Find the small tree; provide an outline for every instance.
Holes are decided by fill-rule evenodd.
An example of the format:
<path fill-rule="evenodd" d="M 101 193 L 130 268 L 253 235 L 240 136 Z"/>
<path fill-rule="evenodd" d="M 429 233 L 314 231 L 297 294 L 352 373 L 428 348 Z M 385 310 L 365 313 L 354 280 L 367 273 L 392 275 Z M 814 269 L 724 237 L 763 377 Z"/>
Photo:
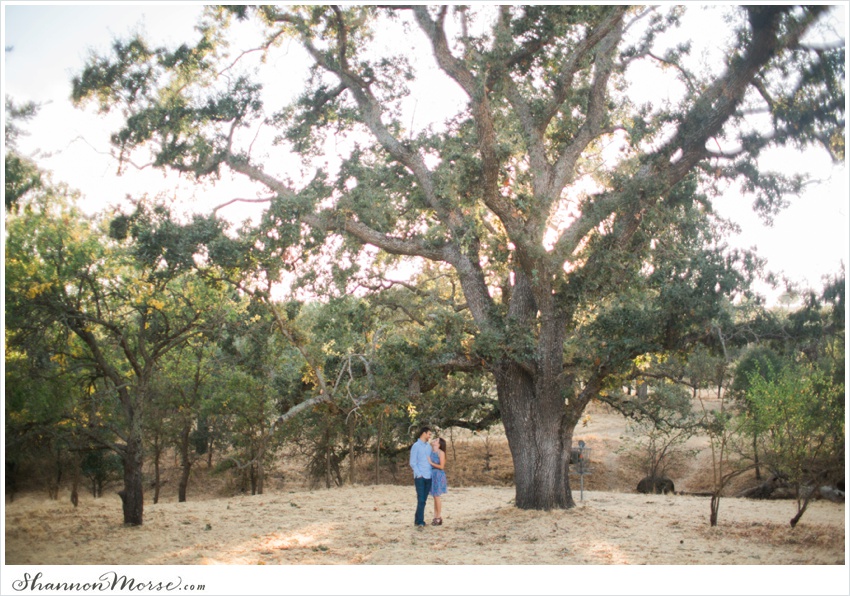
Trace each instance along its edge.
<path fill-rule="evenodd" d="M 199 451 L 196 447 L 196 431 L 204 404 L 212 392 L 213 375 L 216 367 L 220 364 L 215 358 L 217 347 L 213 341 L 213 330 L 209 329 L 203 334 L 188 341 L 170 353 L 162 364 L 155 389 L 155 399 L 151 407 L 158 410 L 156 418 L 149 420 L 150 435 L 155 435 L 154 457 L 169 445 L 176 449 L 181 468 L 178 488 L 178 502 L 186 502 L 192 466 L 206 452 L 207 442 L 203 441 Z M 156 474 L 156 491 L 154 499 L 156 504 L 159 490 L 158 460 L 154 459 Z M 208 433 L 208 428 L 202 429 Z"/>
<path fill-rule="evenodd" d="M 734 378 L 731 389 L 733 394 L 737 399 L 741 400 L 747 414 L 754 417 L 757 413 L 750 405 L 747 399 L 747 395 L 751 384 L 751 379 L 756 377 L 769 381 L 774 379 L 783 366 L 780 356 L 768 347 L 758 346 L 746 352 L 735 368 Z M 758 437 L 755 431 L 752 437 L 753 460 L 755 467 L 755 479 L 761 479 L 759 460 Z M 751 428 L 758 429 L 758 423 Z"/>
<path fill-rule="evenodd" d="M 700 424 L 709 438 L 712 469 L 712 487 L 710 505 L 710 524 L 713 528 L 718 523 L 720 500 L 728 482 L 753 467 L 743 459 L 731 460 L 730 455 L 736 449 L 743 422 L 740 405 L 727 399 L 725 388 L 727 378 L 726 371 L 731 360 L 728 337 L 722 325 L 716 324 L 711 328 L 717 339 L 723 356 L 712 357 L 702 351 L 697 351 L 689 361 L 688 367 L 694 389 L 694 394 L 699 402 L 701 411 Z M 711 407 L 697 389 L 700 378 L 706 379 L 711 378 L 710 369 L 714 370 L 714 382 L 717 387 L 717 407 Z"/>
<path fill-rule="evenodd" d="M 698 420 L 693 411 L 690 397 L 685 389 L 670 382 L 656 383 L 648 392 L 646 400 L 641 400 L 640 409 L 635 410 L 627 426 L 627 435 L 623 438 L 624 444 L 620 451 L 625 453 L 626 459 L 633 467 L 641 469 L 643 475 L 651 480 L 653 487 L 656 480 L 663 478 L 681 468 L 685 458 L 692 455 L 696 452 L 684 448 L 685 443 L 698 431 Z"/>
<path fill-rule="evenodd" d="M 709 436 L 712 461 L 712 486 L 710 506 L 710 524 L 713 528 L 718 522 L 720 501 L 724 490 L 731 480 L 755 467 L 743 459 L 732 459 L 731 455 L 737 451 L 737 440 L 741 435 L 744 422 L 739 410 L 734 404 L 730 404 L 725 398 L 721 398 L 720 408 L 716 410 L 711 410 L 705 407 L 705 402 L 700 398 L 703 414 L 701 422 Z"/>
<path fill-rule="evenodd" d="M 751 375 L 747 399 L 755 415 L 749 418 L 746 428 L 750 435 L 757 438 L 764 462 L 780 476 L 788 480 L 795 489 L 798 513 L 789 521 L 793 528 L 803 515 L 819 483 L 831 477 L 844 477 L 844 387 L 835 383 L 827 374 L 814 368 L 801 366 L 783 370 L 771 381 L 758 374 Z"/>
<path fill-rule="evenodd" d="M 240 486 L 245 490 L 249 483 L 251 494 L 263 494 L 266 468 L 280 444 L 280 437 L 276 437 L 271 431 L 279 412 L 275 403 L 271 382 L 274 372 L 268 361 L 259 361 L 257 367 L 252 367 L 244 362 L 249 355 L 242 351 L 227 364 L 233 369 L 225 371 L 218 380 L 219 384 L 212 397 L 214 404 L 211 409 L 226 422 L 231 450 L 225 458 L 234 465 L 240 476 Z"/>

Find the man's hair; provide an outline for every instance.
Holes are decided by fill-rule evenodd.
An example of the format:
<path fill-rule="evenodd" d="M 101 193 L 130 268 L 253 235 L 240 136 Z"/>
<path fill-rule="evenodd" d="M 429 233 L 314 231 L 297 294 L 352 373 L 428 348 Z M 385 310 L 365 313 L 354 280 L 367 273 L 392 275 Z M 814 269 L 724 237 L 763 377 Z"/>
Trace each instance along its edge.
<path fill-rule="evenodd" d="M 421 437 L 424 433 L 432 431 L 431 430 L 429 427 L 425 426 L 424 426 L 420 428 L 418 435 L 418 437 Z"/>

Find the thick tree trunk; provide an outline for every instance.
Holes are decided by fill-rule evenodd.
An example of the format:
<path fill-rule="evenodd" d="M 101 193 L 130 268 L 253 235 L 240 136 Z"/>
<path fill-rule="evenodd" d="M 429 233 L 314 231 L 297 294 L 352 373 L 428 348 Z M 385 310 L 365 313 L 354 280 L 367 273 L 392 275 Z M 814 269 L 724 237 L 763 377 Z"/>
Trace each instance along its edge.
<path fill-rule="evenodd" d="M 575 506 L 569 483 L 569 463 L 573 431 L 578 417 L 573 410 L 583 409 L 574 404 L 568 413 L 563 383 L 570 382 L 564 377 L 563 352 L 565 321 L 557 315 L 550 288 L 534 292 L 526 274 L 518 269 L 515 273 L 515 283 L 510 298 L 509 317 L 519 329 L 537 329 L 535 358 L 524 362 L 505 359 L 494 370 L 500 410 L 513 460 L 516 489 L 516 504 L 517 508 L 545 510 L 570 508 Z"/>
<path fill-rule="evenodd" d="M 143 456 L 141 436 L 135 431 L 140 430 L 133 428 L 123 454 L 124 478 L 124 488 L 121 492 L 123 508 L 124 523 L 128 525 L 142 525 L 143 521 Z"/>
<path fill-rule="evenodd" d="M 502 417 L 513 460 L 516 489 L 516 507 L 523 509 L 545 510 L 570 508 L 575 506 L 569 483 L 569 459 L 574 425 L 567 424 L 565 404 L 558 387 L 553 387 L 543 392 L 537 391 L 534 381 L 529 374 L 516 364 L 508 364 L 495 376 Z"/>
<path fill-rule="evenodd" d="M 7 460 L 5 463 L 5 487 L 6 495 L 8 495 L 11 503 L 13 502 L 17 488 L 17 480 L 18 466 L 17 462 Z"/>

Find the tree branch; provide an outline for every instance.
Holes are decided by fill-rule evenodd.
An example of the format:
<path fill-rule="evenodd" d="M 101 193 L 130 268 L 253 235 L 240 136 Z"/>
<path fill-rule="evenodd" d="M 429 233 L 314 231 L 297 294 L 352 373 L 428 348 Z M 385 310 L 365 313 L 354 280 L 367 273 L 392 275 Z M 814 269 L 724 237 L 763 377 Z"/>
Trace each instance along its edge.
<path fill-rule="evenodd" d="M 607 111 L 607 86 L 614 67 L 614 57 L 618 43 L 622 36 L 622 13 L 615 13 L 616 17 L 612 21 L 604 37 L 600 39 L 595 58 L 594 76 L 589 99 L 586 119 L 575 138 L 561 154 L 554 167 L 548 196 L 554 199 L 560 196 L 561 191 L 573 174 L 576 162 L 591 141 L 599 135 L 603 128 Z"/>
<path fill-rule="evenodd" d="M 572 82 L 576 72 L 590 52 L 616 29 L 619 29 L 617 40 L 622 36 L 623 19 L 628 9 L 627 5 L 613 8 L 611 13 L 596 27 L 592 29 L 582 41 L 577 44 L 575 48 L 561 66 L 550 100 L 542 112 L 537 125 L 540 130 L 544 130 L 548 127 L 572 89 Z"/>
<path fill-rule="evenodd" d="M 748 8 L 753 37 L 741 58 L 733 62 L 725 73 L 710 85 L 686 115 L 670 142 L 659 150 L 658 155 L 672 155 L 676 149 L 682 149 L 682 157 L 674 164 L 668 164 L 662 169 L 667 187 L 679 182 L 706 154 L 706 142 L 712 137 L 718 135 L 724 125 L 740 103 L 750 85 L 757 85 L 757 74 L 771 59 L 786 49 L 797 46 L 801 38 L 825 7 L 810 7 L 802 20 L 790 26 L 783 36 L 780 27 L 781 16 L 790 10 L 790 6 L 757 6 Z"/>
<path fill-rule="evenodd" d="M 450 77 L 457 82 L 469 97 L 478 138 L 478 149 L 481 155 L 482 195 L 484 202 L 502 221 L 509 234 L 516 244 L 531 247 L 525 237 L 522 222 L 517 211 L 500 195 L 498 181 L 500 160 L 498 154 L 495 126 L 488 97 L 488 89 L 483 81 L 487 78 L 486 72 L 478 79 L 467 69 L 463 63 L 452 55 L 443 27 L 446 11 L 444 6 L 436 22 L 431 19 L 427 7 L 419 6 L 414 9 L 417 21 L 429 40 L 439 67 Z"/>
<path fill-rule="evenodd" d="M 244 198 L 235 198 L 225 202 L 213 208 L 212 213 L 215 214 L 220 210 L 232 204 L 239 203 L 267 203 L 273 200 L 275 197 L 271 197 L 267 198 L 250 199 Z"/>

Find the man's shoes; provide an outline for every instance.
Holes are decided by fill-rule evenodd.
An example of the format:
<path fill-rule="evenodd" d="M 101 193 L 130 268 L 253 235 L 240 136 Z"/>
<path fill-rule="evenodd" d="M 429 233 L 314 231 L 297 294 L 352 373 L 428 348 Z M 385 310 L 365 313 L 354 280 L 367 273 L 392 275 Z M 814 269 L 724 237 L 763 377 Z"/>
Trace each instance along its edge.
<path fill-rule="evenodd" d="M 415 525 L 417 530 L 421 530 L 425 528 L 426 526 L 425 522 L 420 524 L 418 523 L 416 524 Z"/>

